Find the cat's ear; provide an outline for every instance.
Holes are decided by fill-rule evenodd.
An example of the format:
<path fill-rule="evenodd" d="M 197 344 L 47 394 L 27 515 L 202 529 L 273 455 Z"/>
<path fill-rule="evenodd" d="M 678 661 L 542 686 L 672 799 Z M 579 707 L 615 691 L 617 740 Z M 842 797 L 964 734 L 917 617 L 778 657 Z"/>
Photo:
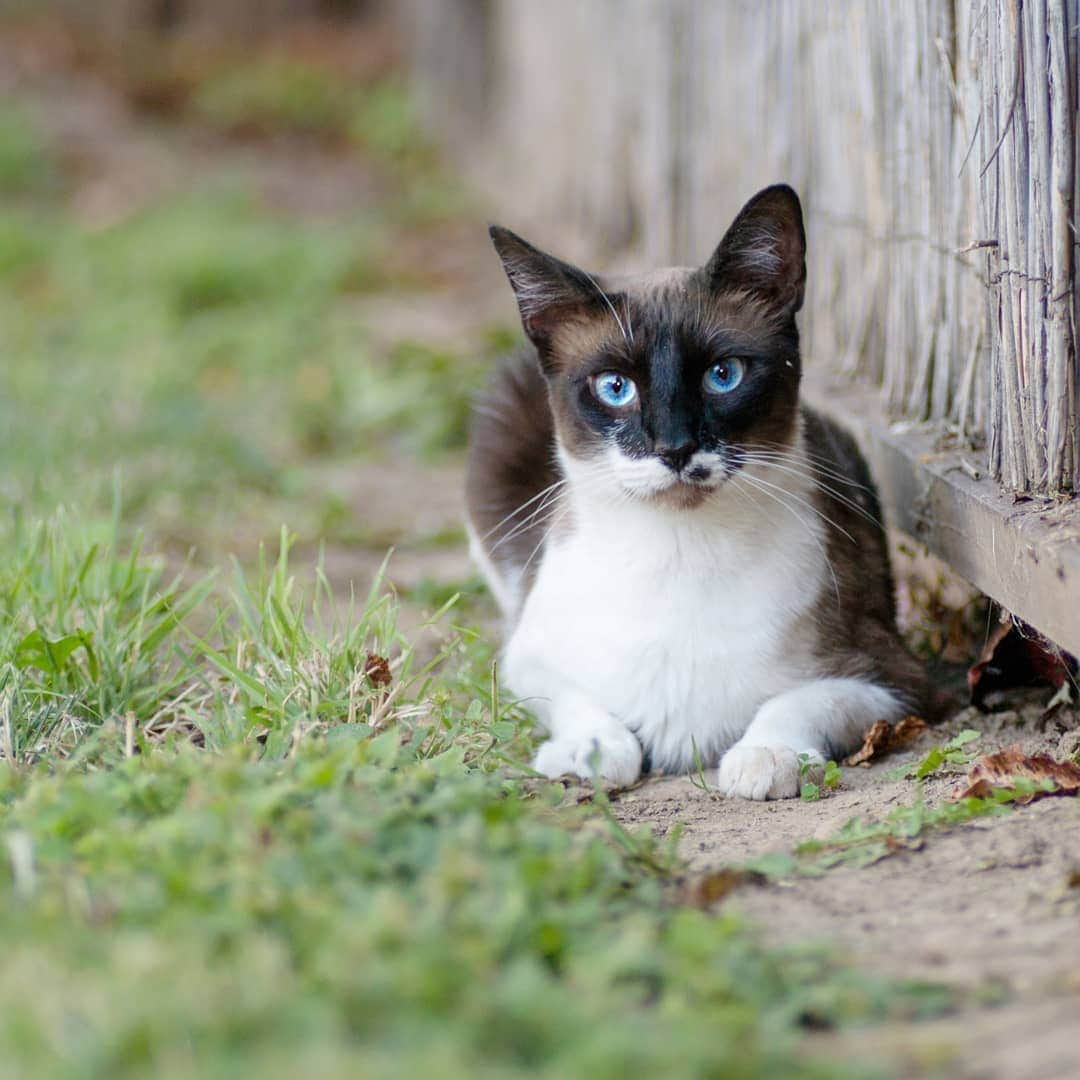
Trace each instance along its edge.
<path fill-rule="evenodd" d="M 802 306 L 806 276 L 805 259 L 805 235 L 800 201 L 794 190 L 786 185 L 775 185 L 758 192 L 739 212 L 705 269 L 715 291 L 743 289 L 758 296 L 780 314 L 794 314 Z"/>
<path fill-rule="evenodd" d="M 592 304 L 596 297 L 596 286 L 585 272 L 538 249 L 509 230 L 492 224 L 489 232 L 515 295 L 525 331 L 537 346 L 546 341 L 555 325 Z"/>

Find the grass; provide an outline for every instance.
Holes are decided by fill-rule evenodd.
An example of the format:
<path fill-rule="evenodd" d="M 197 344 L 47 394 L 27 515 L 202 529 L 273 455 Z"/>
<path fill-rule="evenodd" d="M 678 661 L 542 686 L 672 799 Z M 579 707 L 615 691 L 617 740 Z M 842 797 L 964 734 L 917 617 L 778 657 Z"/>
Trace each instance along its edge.
<path fill-rule="evenodd" d="M 281 1075 L 618 1076 L 654 1070 L 680 1076 L 840 1076 L 845 1068 L 805 1058 L 801 1032 L 942 1007 L 939 995 L 853 973 L 822 949 L 771 948 L 734 917 L 683 907 L 672 896 L 672 843 L 619 827 L 604 805 L 562 806 L 563 791 L 529 776 L 530 724 L 499 692 L 488 644 L 460 621 L 478 596 L 477 582 L 420 581 L 412 600 L 434 610 L 431 628 L 400 632 L 400 599 L 378 584 L 367 597 L 342 596 L 315 567 L 291 559 L 293 540 L 376 529 L 311 479 L 328 466 L 385 468 L 398 457 L 433 458 L 461 448 L 467 395 L 488 362 L 404 342 L 381 355 L 360 317 L 357 292 L 395 284 L 381 269 L 387 228 L 368 219 L 332 226 L 284 220 L 211 175 L 199 190 L 157 199 L 109 227 L 92 230 L 67 214 L 61 188 L 19 178 L 58 169 L 31 128 L 0 119 L 0 179 L 13 194 L 0 208 L 0 493 L 0 933 L 7 944 L 0 980 L 0 1054 L 11 1073 L 76 1077 Z M 228 542 L 242 547 L 239 562 L 216 554 Z"/>
<path fill-rule="evenodd" d="M 825 792 L 835 791 L 841 785 L 842 777 L 840 768 L 834 760 L 827 761 L 820 773 L 820 784 L 809 778 L 810 774 L 816 771 L 811 764 L 807 755 L 800 755 L 799 767 L 800 781 L 800 796 L 803 801 L 812 802 L 820 800 Z"/>
<path fill-rule="evenodd" d="M 0 194 L 7 198 L 23 196 L 50 188 L 55 182 L 57 175 L 42 138 L 28 112 L 20 107 L 8 105 L 0 109 Z"/>
<path fill-rule="evenodd" d="M 80 228 L 51 206 L 0 206 L 0 353 L 15 360 L 0 366 L 0 422 L 9 448 L 0 462 L 0 489 L 17 504 L 62 502 L 73 489 L 96 510 L 106 511 L 112 497 L 112 470 L 122 470 L 125 512 L 132 521 L 177 533 L 184 544 L 205 542 L 214 528 L 235 534 L 237 515 L 290 501 L 312 467 L 362 457 L 387 460 L 397 454 L 436 455 L 464 443 L 468 400 L 491 360 L 491 350 L 469 358 L 404 340 L 387 353 L 378 351 L 363 320 L 355 282 L 364 281 L 363 293 L 394 283 L 379 272 L 386 238 L 375 223 L 362 220 L 344 227 L 286 222 L 225 186 L 211 185 L 190 195 L 165 199 L 100 232 Z M 297 527 L 308 538 L 319 532 L 326 493 L 312 490 Z M 340 528 L 358 530 L 361 522 L 343 519 Z"/>
<path fill-rule="evenodd" d="M 1033 781 L 1018 777 L 1014 786 L 995 788 L 986 796 L 944 800 L 932 805 L 925 800 L 923 782 L 928 776 L 961 775 L 978 755 L 964 748 L 980 738 L 982 733 L 966 728 L 945 742 L 930 749 L 922 760 L 890 771 L 890 779 L 915 779 L 913 800 L 892 809 L 884 818 L 869 820 L 855 816 L 827 837 L 808 839 L 797 844 L 791 854 L 772 854 L 750 861 L 743 869 L 783 880 L 802 875 L 818 875 L 838 867 L 864 868 L 900 852 L 919 849 L 928 834 L 969 823 L 988 816 L 1007 814 L 1015 801 L 1033 794 L 1040 786 Z M 828 762 L 821 785 L 803 781 L 801 795 L 804 801 L 818 801 L 824 792 L 840 786 L 842 772 L 834 762 Z M 1045 781 L 1042 790 L 1053 790 L 1052 781 Z"/>
<path fill-rule="evenodd" d="M 963 773 L 979 755 L 964 748 L 981 738 L 981 732 L 973 729 L 964 729 L 946 742 L 932 748 L 921 761 L 889 771 L 889 778 L 894 779 L 913 777 L 917 780 L 922 780 L 929 776 L 947 773 Z"/>
<path fill-rule="evenodd" d="M 617 1074 L 646 1065 L 684 1075 L 814 1075 L 821 1071 L 796 1057 L 800 1024 L 843 1024 L 880 1017 L 923 999 L 837 968 L 824 951 L 763 949 L 736 921 L 672 905 L 665 889 L 674 856 L 646 833 L 628 833 L 583 808 L 559 808 L 560 787 L 535 788 L 520 769 L 528 747 L 528 724 L 492 687 L 483 644 L 457 635 L 426 665 L 396 630 L 394 598 L 378 589 L 352 612 L 337 610 L 324 582 L 305 593 L 289 572 L 287 548 L 249 573 L 236 568 L 230 589 L 163 583 L 160 569 L 61 513 L 49 522 L 5 534 L 3 548 L 14 555 L 6 582 L 0 699 L 4 760 L 0 768 L 0 930 L 12 944 L 0 980 L 0 1044 L 13 1070 L 75 1076 L 224 1075 L 243 1067 L 285 1076 L 310 1067 L 335 1076 L 358 1069 L 404 1076 L 435 1066 L 442 1075 Z"/>
<path fill-rule="evenodd" d="M 138 547 L 122 558 L 116 550 L 116 537 L 100 528 L 88 528 L 62 511 L 45 521 L 8 520 L 0 530 L 5 556 L 0 565 L 0 700 L 3 704 L 3 751 L 9 768 L 65 756 L 81 742 L 84 735 L 110 718 L 131 716 L 140 727 L 152 727 L 189 673 L 190 664 L 176 647 L 178 626 L 210 594 L 209 580 L 185 586 L 179 578 L 166 582 L 162 568 L 140 559 Z"/>
<path fill-rule="evenodd" d="M 812 839 L 801 842 L 796 848 L 796 867 L 806 872 L 815 873 L 841 865 L 858 868 L 868 866 L 900 851 L 917 848 L 929 832 L 968 823 L 982 817 L 1006 812 L 1008 803 L 1016 797 L 1016 792 L 1003 790 L 993 797 L 964 799 L 956 802 L 944 801 L 932 806 L 925 802 L 920 788 L 910 804 L 898 806 L 883 819 L 875 821 L 853 818 L 826 839 Z"/>

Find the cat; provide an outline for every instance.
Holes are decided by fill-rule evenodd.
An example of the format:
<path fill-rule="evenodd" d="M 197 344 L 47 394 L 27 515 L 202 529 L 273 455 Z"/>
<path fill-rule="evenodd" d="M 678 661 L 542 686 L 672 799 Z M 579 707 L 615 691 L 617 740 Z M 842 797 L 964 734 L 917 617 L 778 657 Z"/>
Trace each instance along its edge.
<path fill-rule="evenodd" d="M 741 210 L 706 265 L 621 278 L 595 276 L 539 250 L 508 230 L 492 225 L 490 234 L 516 298 L 529 346 L 503 364 L 474 408 L 466 483 L 470 547 L 503 613 L 507 634 L 502 663 L 503 681 L 535 714 L 549 736 L 536 753 L 534 768 L 546 776 L 599 774 L 614 785 L 630 785 L 647 769 L 683 773 L 701 764 L 718 765 L 715 784 L 721 794 L 761 800 L 796 796 L 805 777 L 856 748 L 872 723 L 930 711 L 932 699 L 921 665 L 905 651 L 896 630 L 893 584 L 879 501 L 866 464 L 849 434 L 799 401 L 801 365 L 796 317 L 805 296 L 805 237 L 800 201 L 790 186 L 776 185 L 759 192 Z"/>

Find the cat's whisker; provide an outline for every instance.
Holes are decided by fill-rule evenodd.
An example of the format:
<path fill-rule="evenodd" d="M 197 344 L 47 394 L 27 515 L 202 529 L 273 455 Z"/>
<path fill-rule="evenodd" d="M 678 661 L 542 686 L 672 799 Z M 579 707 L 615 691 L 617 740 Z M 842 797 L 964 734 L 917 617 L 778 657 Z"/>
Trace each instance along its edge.
<path fill-rule="evenodd" d="M 728 325 L 719 325 L 713 323 L 703 330 L 706 339 L 706 349 L 721 352 L 730 351 L 733 345 L 737 347 L 742 344 L 753 347 L 755 341 L 754 336 L 737 327 Z"/>
<path fill-rule="evenodd" d="M 544 500 L 524 519 L 516 524 L 511 530 L 501 537 L 492 545 L 490 550 L 494 552 L 519 535 L 527 531 L 536 524 L 543 514 L 551 508 L 552 504 L 557 501 L 561 490 L 561 486 L 553 485 L 546 490 Z"/>
<path fill-rule="evenodd" d="M 858 543 L 850 533 L 809 501 L 779 485 L 767 481 L 760 477 L 751 477 L 754 481 L 781 492 L 794 499 L 827 524 L 834 528 L 854 544 Z"/>
<path fill-rule="evenodd" d="M 781 461 L 799 469 L 817 484 L 819 473 L 838 484 L 873 495 L 874 489 L 855 481 L 848 475 L 831 468 L 824 462 L 828 459 L 815 459 L 813 455 L 800 450 L 776 450 L 739 447 L 739 457 L 744 461 L 757 461 L 767 463 Z"/>
<path fill-rule="evenodd" d="M 565 484 L 566 479 L 560 479 L 537 493 L 517 506 L 484 533 L 479 539 L 486 540 L 496 533 L 505 524 L 539 500 L 543 499 L 554 489 Z"/>
<path fill-rule="evenodd" d="M 822 471 L 844 481 L 852 487 L 863 487 L 848 474 L 839 471 L 832 467 L 835 463 L 833 459 L 827 456 L 815 453 L 805 446 L 787 446 L 779 444 L 763 444 L 739 447 L 739 452 L 746 455 L 792 460 L 811 464 Z"/>
<path fill-rule="evenodd" d="M 748 454 L 743 459 L 745 463 L 762 465 L 807 481 L 822 490 L 860 516 L 875 528 L 884 529 L 883 523 L 857 502 L 818 478 L 804 468 L 798 468 L 797 457 L 788 460 Z"/>
<path fill-rule="evenodd" d="M 530 516 L 529 520 L 515 528 L 512 532 L 503 537 L 496 543 L 491 546 L 490 552 L 494 553 L 516 538 L 525 534 L 533 528 L 538 526 L 542 527 L 547 518 L 541 518 L 539 511 L 535 514 Z M 541 509 L 550 509 L 549 505 Z"/>
<path fill-rule="evenodd" d="M 740 481 L 751 479 L 747 477 L 732 477 L 731 490 L 751 512 L 760 514 L 764 511 L 757 494 L 763 494 L 781 504 L 804 528 L 815 542 L 832 579 L 835 595 L 838 588 L 838 580 L 826 550 L 814 532 L 808 520 L 791 507 L 785 504 L 770 492 L 747 490 L 740 486 Z M 790 566 L 795 564 L 794 556 L 788 556 L 783 561 Z M 836 601 L 840 602 L 838 594 Z"/>
<path fill-rule="evenodd" d="M 760 478 L 741 472 L 734 475 L 733 480 L 747 482 L 762 494 L 772 499 L 795 517 L 804 527 L 819 549 L 825 565 L 831 575 L 838 609 L 842 606 L 838 579 L 825 547 L 814 531 L 810 523 L 782 498 L 766 488 L 761 486 Z M 781 487 L 777 491 L 785 491 Z"/>
<path fill-rule="evenodd" d="M 626 344 L 631 347 L 633 346 L 633 340 L 632 336 L 628 334 L 627 329 L 623 322 L 610 298 L 600 287 L 594 278 L 587 271 L 581 271 L 611 312 Z"/>
<path fill-rule="evenodd" d="M 504 419 L 502 411 L 486 402 L 481 398 L 474 400 L 471 406 L 472 415 L 477 418 L 487 418 L 502 424 Z"/>
<path fill-rule="evenodd" d="M 499 531 L 501 527 L 539 500 L 543 499 L 554 491 L 566 485 L 567 479 L 561 478 L 518 506 L 500 520 L 479 538 L 483 542 Z"/>
<path fill-rule="evenodd" d="M 849 476 L 831 468 L 826 463 L 827 459 L 816 459 L 811 455 L 802 455 L 792 452 L 782 454 L 777 452 L 763 452 L 756 450 L 742 452 L 749 458 L 753 457 L 762 461 L 784 461 L 797 465 L 809 465 L 814 471 L 831 480 L 855 491 L 861 491 L 871 495 L 875 494 L 874 489 L 866 485 L 860 484 Z"/>
<path fill-rule="evenodd" d="M 755 463 L 804 479 L 858 515 L 875 529 L 884 530 L 883 521 L 868 509 L 858 498 L 852 498 L 815 474 L 816 470 L 812 465 L 810 472 L 797 458 L 768 457 L 754 454 L 743 458 L 748 463 Z M 876 493 L 862 485 L 852 484 L 857 488 L 876 498 Z M 832 475 L 825 473 L 831 481 Z"/>
<path fill-rule="evenodd" d="M 526 560 L 521 569 L 522 577 L 526 574 L 530 565 L 540 551 L 546 547 L 548 538 L 553 529 L 564 521 L 569 513 L 569 507 L 565 504 L 560 504 L 554 515 L 552 520 L 548 522 L 541 537 Z"/>
<path fill-rule="evenodd" d="M 835 467 L 836 463 L 834 459 L 822 454 L 817 453 L 804 446 L 797 451 L 787 445 L 766 443 L 760 447 L 746 448 L 742 452 L 749 454 L 771 453 L 790 458 L 802 458 L 812 463 L 819 471 L 846 486 L 873 494 L 873 488 L 855 481 L 849 474 L 838 471 Z"/>
<path fill-rule="evenodd" d="M 884 531 L 884 524 L 879 518 L 857 502 L 849 498 L 831 486 L 816 478 L 810 477 L 796 469 L 776 463 L 772 463 L 769 467 L 780 471 L 812 480 L 817 488 L 860 517 L 869 525 L 880 531 Z"/>

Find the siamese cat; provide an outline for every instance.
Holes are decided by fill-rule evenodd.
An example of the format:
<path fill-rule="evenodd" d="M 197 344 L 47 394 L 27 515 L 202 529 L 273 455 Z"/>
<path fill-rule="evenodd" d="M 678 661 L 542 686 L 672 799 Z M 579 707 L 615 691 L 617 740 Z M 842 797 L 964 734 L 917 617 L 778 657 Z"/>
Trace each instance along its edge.
<path fill-rule="evenodd" d="M 550 777 L 599 773 L 613 784 L 628 785 L 647 769 L 687 771 L 700 761 L 719 766 L 715 784 L 723 795 L 763 800 L 796 796 L 803 776 L 857 748 L 872 723 L 928 710 L 930 697 L 921 667 L 904 649 L 896 632 L 893 587 L 879 502 L 866 464 L 849 435 L 799 402 L 801 363 L 796 317 L 805 296 L 805 238 L 800 203 L 793 189 L 780 184 L 761 191 L 742 209 L 706 265 L 617 278 L 591 274 L 539 250 L 505 228 L 491 227 L 491 237 L 512 287 L 531 347 L 504 363 L 475 409 L 467 478 L 468 517 L 473 551 L 506 619 L 503 679 L 550 733 L 535 757 L 535 769 Z"/>

